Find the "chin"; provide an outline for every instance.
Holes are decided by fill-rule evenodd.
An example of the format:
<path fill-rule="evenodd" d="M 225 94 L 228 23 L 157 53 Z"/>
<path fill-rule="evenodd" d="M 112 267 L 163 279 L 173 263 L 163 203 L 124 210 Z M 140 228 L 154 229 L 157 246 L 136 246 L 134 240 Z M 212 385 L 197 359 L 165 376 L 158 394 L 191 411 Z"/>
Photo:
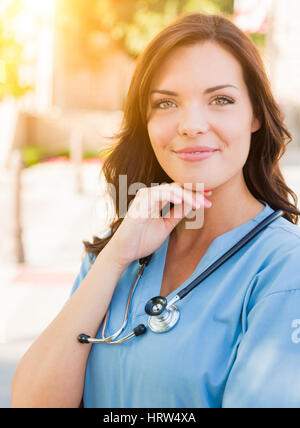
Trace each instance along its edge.
<path fill-rule="evenodd" d="M 198 191 L 202 191 L 208 189 L 209 189 L 204 181 L 196 180 L 187 178 L 183 179 L 170 176 L 173 181 L 178 184 L 182 186 L 181 187 L 189 190 Z"/>

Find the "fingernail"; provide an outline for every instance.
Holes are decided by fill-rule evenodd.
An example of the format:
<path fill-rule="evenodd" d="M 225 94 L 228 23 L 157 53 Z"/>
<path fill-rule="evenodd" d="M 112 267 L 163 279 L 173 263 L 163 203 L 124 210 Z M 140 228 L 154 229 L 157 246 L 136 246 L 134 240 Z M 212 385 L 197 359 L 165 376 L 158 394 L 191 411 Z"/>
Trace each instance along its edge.
<path fill-rule="evenodd" d="M 204 193 L 209 193 L 213 191 L 210 190 L 204 190 Z"/>
<path fill-rule="evenodd" d="M 210 208 L 212 206 L 212 202 L 205 198 L 204 199 L 204 205 L 206 208 Z"/>

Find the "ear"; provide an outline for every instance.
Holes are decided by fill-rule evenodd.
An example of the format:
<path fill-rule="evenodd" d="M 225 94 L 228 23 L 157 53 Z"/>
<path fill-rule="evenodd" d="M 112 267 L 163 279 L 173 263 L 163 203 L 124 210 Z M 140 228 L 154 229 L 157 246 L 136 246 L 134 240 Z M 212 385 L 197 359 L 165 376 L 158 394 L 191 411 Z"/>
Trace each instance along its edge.
<path fill-rule="evenodd" d="M 253 118 L 251 126 L 251 132 L 253 133 L 260 129 L 261 125 L 261 121 L 257 118 L 254 115 Z"/>

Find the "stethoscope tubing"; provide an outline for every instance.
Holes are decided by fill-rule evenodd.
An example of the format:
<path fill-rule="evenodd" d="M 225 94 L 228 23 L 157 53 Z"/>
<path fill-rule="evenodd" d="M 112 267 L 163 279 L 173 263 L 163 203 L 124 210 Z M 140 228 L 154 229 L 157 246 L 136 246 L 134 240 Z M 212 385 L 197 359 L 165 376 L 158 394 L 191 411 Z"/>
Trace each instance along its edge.
<path fill-rule="evenodd" d="M 104 321 L 102 329 L 102 340 L 105 342 L 111 342 L 123 332 L 127 325 L 128 321 L 128 316 L 132 299 L 134 293 L 140 278 L 142 275 L 146 264 L 142 264 L 139 269 L 137 276 L 132 286 L 128 297 L 124 315 L 123 323 L 119 330 L 112 335 L 108 337 L 105 337 L 105 335 L 108 319 L 109 318 L 110 308 L 108 308 Z"/>
<path fill-rule="evenodd" d="M 135 336 L 135 333 L 133 332 L 123 338 L 118 340 L 114 340 L 123 332 L 127 325 L 128 321 L 128 316 L 133 295 L 139 281 L 139 280 L 143 273 L 146 263 L 143 263 L 140 267 L 135 280 L 132 286 L 128 297 L 126 306 L 124 316 L 123 322 L 119 330 L 112 335 L 108 337 L 105 336 L 106 329 L 110 311 L 110 306 L 105 315 L 102 328 L 101 339 L 96 338 L 92 338 L 86 335 L 82 335 L 82 340 L 85 338 L 86 341 L 82 343 L 101 343 L 116 344 L 120 344 Z"/>
<path fill-rule="evenodd" d="M 284 214 L 283 210 L 278 210 L 267 217 L 248 233 L 237 243 L 218 259 L 182 290 L 181 290 L 168 302 L 163 298 L 166 302 L 165 305 L 164 314 L 171 309 L 176 312 L 177 308 L 172 305 L 187 296 L 190 292 L 243 247 L 259 233 L 275 220 Z M 133 337 L 144 334 L 147 328 L 142 324 L 138 326 L 129 334 L 123 338 L 118 340 L 115 340 L 124 330 L 127 326 L 130 307 L 133 295 L 139 280 L 143 273 L 145 267 L 150 262 L 152 255 L 139 259 L 140 267 L 136 278 L 131 288 L 127 301 L 123 322 L 119 330 L 109 337 L 105 337 L 105 333 L 109 316 L 110 308 L 106 313 L 102 330 L 102 339 L 92 338 L 84 333 L 78 336 L 78 341 L 82 343 L 106 343 L 110 345 L 123 343 Z M 166 329 L 162 331 L 169 331 Z"/>
<path fill-rule="evenodd" d="M 231 248 L 211 265 L 196 278 L 187 286 L 176 294 L 179 299 L 180 300 L 189 294 L 192 290 L 209 276 L 217 269 L 236 253 L 258 234 L 271 223 L 279 217 L 283 215 L 283 211 L 280 210 L 273 213 L 267 217 L 248 233 L 239 241 Z"/>

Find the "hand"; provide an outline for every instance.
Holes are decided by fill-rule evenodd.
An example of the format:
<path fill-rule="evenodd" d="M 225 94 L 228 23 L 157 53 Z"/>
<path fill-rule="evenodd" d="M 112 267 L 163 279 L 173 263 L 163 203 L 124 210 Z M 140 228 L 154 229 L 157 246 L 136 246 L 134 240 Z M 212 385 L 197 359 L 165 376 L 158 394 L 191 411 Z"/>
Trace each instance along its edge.
<path fill-rule="evenodd" d="M 132 200 L 126 215 L 121 224 L 108 244 L 112 255 L 120 266 L 127 266 L 133 261 L 149 255 L 159 248 L 178 223 L 194 209 L 207 208 L 211 206 L 211 202 L 206 199 L 201 192 L 196 192 L 182 187 L 178 184 L 174 182 L 147 188 L 143 188 L 138 191 L 134 199 Z M 163 207 L 170 202 L 174 204 L 165 218 L 159 214 Z"/>

